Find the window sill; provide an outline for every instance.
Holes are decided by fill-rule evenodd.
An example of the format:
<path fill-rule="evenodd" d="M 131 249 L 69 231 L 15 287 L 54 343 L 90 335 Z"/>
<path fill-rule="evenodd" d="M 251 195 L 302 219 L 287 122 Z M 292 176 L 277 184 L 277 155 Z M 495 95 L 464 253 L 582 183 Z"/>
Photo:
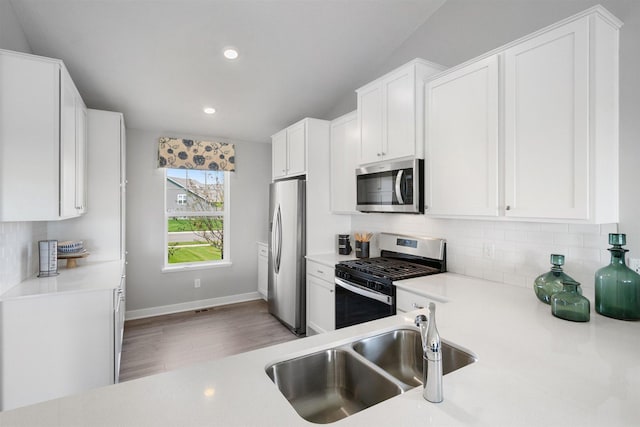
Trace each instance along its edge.
<path fill-rule="evenodd" d="M 212 269 L 228 267 L 232 266 L 232 261 L 221 261 L 221 262 L 201 264 L 193 264 L 170 266 L 166 266 L 161 269 L 162 273 L 166 273 L 181 272 L 195 270 Z"/>

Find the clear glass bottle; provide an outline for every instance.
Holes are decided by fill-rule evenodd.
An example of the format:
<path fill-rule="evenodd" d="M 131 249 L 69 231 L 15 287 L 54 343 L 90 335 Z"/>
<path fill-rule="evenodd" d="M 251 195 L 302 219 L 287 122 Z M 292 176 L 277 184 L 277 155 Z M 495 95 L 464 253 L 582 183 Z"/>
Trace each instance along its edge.
<path fill-rule="evenodd" d="M 560 292 L 554 293 L 551 298 L 551 304 L 552 314 L 557 317 L 567 320 L 578 322 L 588 322 L 590 319 L 590 303 L 588 299 L 581 295 L 578 291 L 580 288 L 580 284 L 572 280 L 566 280 L 562 282 L 563 288 Z"/>
<path fill-rule="evenodd" d="M 550 254 L 550 263 L 553 265 L 550 271 L 537 277 L 534 282 L 534 290 L 539 300 L 547 304 L 551 303 L 551 297 L 554 293 L 562 291 L 563 287 L 563 280 L 573 281 L 572 278 L 563 272 L 562 265 L 564 265 L 564 255 L 556 254 Z M 579 289 L 579 294 L 583 294 L 580 288 Z"/>
<path fill-rule="evenodd" d="M 609 243 L 613 246 L 608 249 L 611 253 L 611 260 L 609 265 L 598 270 L 595 275 L 595 311 L 602 315 L 623 320 L 635 320 L 640 319 L 640 276 L 625 265 L 625 254 L 628 250 L 621 247 L 626 244 L 626 234 L 613 234 L 609 235 Z"/>

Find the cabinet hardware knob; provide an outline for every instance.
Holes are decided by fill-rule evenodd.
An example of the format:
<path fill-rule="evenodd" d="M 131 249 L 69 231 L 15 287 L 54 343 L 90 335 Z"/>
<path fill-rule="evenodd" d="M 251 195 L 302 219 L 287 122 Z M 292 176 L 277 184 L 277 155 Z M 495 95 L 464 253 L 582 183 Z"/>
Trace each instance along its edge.
<path fill-rule="evenodd" d="M 427 210 L 429 209 L 429 206 L 427 205 L 426 204 L 424 208 L 426 209 L 424 210 Z"/>
<path fill-rule="evenodd" d="M 317 272 L 321 274 L 325 274 L 324 273 L 323 271 L 318 269 Z"/>
<path fill-rule="evenodd" d="M 381 156 L 381 153 L 377 153 L 377 156 Z"/>
<path fill-rule="evenodd" d="M 507 205 L 505 209 L 508 211 L 509 210 L 511 210 L 511 206 L 509 205 Z"/>
<path fill-rule="evenodd" d="M 383 156 L 387 154 L 384 152 L 381 153 L 382 157 Z"/>

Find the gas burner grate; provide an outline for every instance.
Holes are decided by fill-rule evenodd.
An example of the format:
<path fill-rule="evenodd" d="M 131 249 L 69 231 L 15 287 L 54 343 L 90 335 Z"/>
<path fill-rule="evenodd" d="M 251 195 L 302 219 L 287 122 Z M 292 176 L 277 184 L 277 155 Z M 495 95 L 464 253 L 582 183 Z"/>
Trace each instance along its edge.
<path fill-rule="evenodd" d="M 342 262 L 341 265 L 360 272 L 378 277 L 394 280 L 399 280 L 439 273 L 441 271 L 435 268 L 398 259 L 382 257 L 375 258 L 363 259 Z"/>

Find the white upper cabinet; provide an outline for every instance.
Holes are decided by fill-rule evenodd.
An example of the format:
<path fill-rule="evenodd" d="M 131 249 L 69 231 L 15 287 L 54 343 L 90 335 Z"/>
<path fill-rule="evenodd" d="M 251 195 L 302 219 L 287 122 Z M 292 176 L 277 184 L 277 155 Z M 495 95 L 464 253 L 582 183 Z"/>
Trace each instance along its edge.
<path fill-rule="evenodd" d="M 382 125 L 382 82 L 376 82 L 358 91 L 357 100 L 357 114 L 360 133 L 359 162 L 363 164 L 380 161 L 383 152 Z"/>
<path fill-rule="evenodd" d="M 288 158 L 287 149 L 287 131 L 285 129 L 272 136 L 272 175 L 273 179 L 284 177 L 287 173 Z"/>
<path fill-rule="evenodd" d="M 425 212 L 440 215 L 465 215 L 498 216 L 498 126 L 499 96 L 498 57 L 493 55 L 428 82 L 426 90 L 428 102 L 426 112 L 427 123 Z"/>
<path fill-rule="evenodd" d="M 420 59 L 416 59 L 357 90 L 358 125 L 360 136 L 359 164 L 364 164 L 407 157 L 423 158 L 424 100 L 424 82 L 426 78 L 445 69 L 440 66 Z"/>
<path fill-rule="evenodd" d="M 303 174 L 307 171 L 306 164 L 306 149 L 307 145 L 306 136 L 306 121 L 302 121 L 290 126 L 287 130 L 288 167 L 287 175 L 298 175 Z"/>
<path fill-rule="evenodd" d="M 505 207 L 507 216 L 520 217 L 580 219 L 589 219 L 589 18 L 587 17 L 548 32 L 511 48 L 505 51 Z"/>
<path fill-rule="evenodd" d="M 30 221 L 55 220 L 79 216 L 86 210 L 86 147 L 86 108 L 63 63 L 57 60 L 9 51 L 0 50 L 0 124 L 0 221 Z"/>
<path fill-rule="evenodd" d="M 280 178 L 302 175 L 307 172 L 306 163 L 307 137 L 306 127 L 307 123 L 305 119 L 283 130 L 272 136 L 272 176 L 274 180 Z"/>
<path fill-rule="evenodd" d="M 360 141 L 358 132 L 357 119 L 357 113 L 355 111 L 338 118 L 331 122 L 331 171 L 330 175 L 331 185 L 331 211 L 334 213 L 346 213 L 350 214 L 357 213 L 356 206 L 356 177 L 355 173 L 358 163 L 358 150 Z"/>
<path fill-rule="evenodd" d="M 427 213 L 432 215 L 485 217 L 568 222 L 609 223 L 618 222 L 618 33 L 621 23 L 601 6 L 597 6 L 450 70 L 428 83 L 427 140 Z"/>
<path fill-rule="evenodd" d="M 121 113 L 88 109 L 87 114 L 88 155 L 87 184 L 89 196 L 89 208 L 83 216 L 73 221 L 53 221 L 48 223 L 47 228 L 48 239 L 66 240 L 71 239 L 83 240 L 86 247 L 90 248 L 92 262 L 124 259 L 125 251 L 125 215 L 126 203 L 124 166 L 125 156 L 125 148 L 124 119 Z"/>

